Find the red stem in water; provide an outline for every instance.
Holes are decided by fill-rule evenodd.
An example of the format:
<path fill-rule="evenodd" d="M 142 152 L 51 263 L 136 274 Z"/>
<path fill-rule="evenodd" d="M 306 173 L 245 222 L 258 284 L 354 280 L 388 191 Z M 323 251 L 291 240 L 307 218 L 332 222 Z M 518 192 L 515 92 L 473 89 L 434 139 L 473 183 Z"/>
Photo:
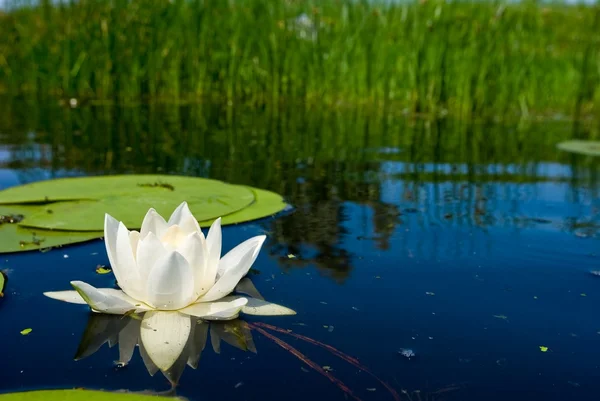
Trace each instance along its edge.
<path fill-rule="evenodd" d="M 318 372 L 322 375 L 326 377 L 332 382 L 337 385 L 340 389 L 353 398 L 358 401 L 363 401 L 358 397 L 341 381 L 322 368 L 317 364 L 309 359 L 299 351 L 284 341 L 267 332 L 253 323 L 247 323 L 249 327 L 257 331 L 291 353 L 299 359 Z"/>
<path fill-rule="evenodd" d="M 401 401 L 400 395 L 395 390 L 395 389 L 371 372 L 367 367 L 360 363 L 357 359 L 346 354 L 329 345 L 323 343 L 308 337 L 295 333 L 291 331 L 267 324 L 259 322 L 256 322 L 251 325 L 261 327 L 282 333 L 287 334 L 296 338 L 310 343 L 316 345 L 329 351 L 335 355 L 367 373 L 383 385 L 390 393 L 393 397 L 395 401 Z"/>

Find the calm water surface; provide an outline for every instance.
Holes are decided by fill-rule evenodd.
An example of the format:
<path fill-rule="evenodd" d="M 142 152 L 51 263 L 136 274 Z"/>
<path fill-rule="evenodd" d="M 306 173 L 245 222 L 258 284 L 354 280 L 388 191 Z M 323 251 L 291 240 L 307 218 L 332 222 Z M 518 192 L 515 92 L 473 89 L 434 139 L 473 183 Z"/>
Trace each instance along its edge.
<path fill-rule="evenodd" d="M 56 177 L 122 173 L 163 173 L 210 177 L 272 190 L 283 194 L 294 210 L 273 218 L 224 228 L 224 250 L 253 235 L 266 232 L 269 238 L 254 266 L 253 281 L 266 299 L 294 308 L 299 314 L 291 317 L 250 317 L 247 321 L 268 323 L 317 340 L 359 359 L 372 373 L 395 389 L 403 400 L 596 400 L 600 385 L 600 278 L 589 272 L 600 269 L 597 161 L 557 151 L 556 142 L 587 134 L 563 122 L 512 125 L 474 124 L 449 120 L 427 122 L 396 118 L 368 117 L 349 112 L 323 114 L 320 110 L 269 111 L 187 106 L 85 107 L 70 109 L 58 105 L 8 101 L 0 112 L 0 188 Z M 114 366 L 120 351 L 107 343 L 86 359 L 73 361 L 90 315 L 85 308 L 43 298 L 42 291 L 67 289 L 69 280 L 79 279 L 100 287 L 113 286 L 113 276 L 95 274 L 95 266 L 108 263 L 101 240 L 51 251 L 3 255 L 0 265 L 8 274 L 7 296 L 0 301 L 2 353 L 0 392 L 65 387 L 166 391 L 171 385 L 160 373 L 150 377 L 137 351 L 129 367 Z M 217 355 L 208 340 L 197 369 L 185 369 L 175 393 L 193 400 L 348 400 L 341 388 L 257 331 L 251 332 L 258 353 L 245 352 L 223 342 Z M 327 350 L 283 333 L 271 332 L 343 382 L 359 400 L 395 400 L 380 382 Z M 26 337 L 18 332 L 28 326 L 34 330 Z M 401 351 L 415 353 L 408 359 Z"/>

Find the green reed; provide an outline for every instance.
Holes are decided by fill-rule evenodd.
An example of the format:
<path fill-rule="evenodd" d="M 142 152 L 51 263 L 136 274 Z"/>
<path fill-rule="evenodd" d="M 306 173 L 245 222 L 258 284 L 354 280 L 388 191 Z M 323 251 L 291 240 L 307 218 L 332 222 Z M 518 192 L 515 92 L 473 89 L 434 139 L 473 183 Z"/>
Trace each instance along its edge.
<path fill-rule="evenodd" d="M 58 3 L 42 0 L 35 5 L 24 6 L 0 13 L 0 92 L 51 95 L 63 98 L 124 103 L 147 101 L 186 102 L 206 98 L 226 104 L 278 105 L 284 103 L 302 106 L 357 107 L 375 112 L 397 112 L 504 118 L 518 116 L 562 114 L 568 116 L 597 118 L 600 114 L 600 6 L 538 5 L 535 1 L 512 4 L 497 1 L 447 2 L 438 0 L 387 4 L 375 1 L 343 0 L 83 0 Z"/>

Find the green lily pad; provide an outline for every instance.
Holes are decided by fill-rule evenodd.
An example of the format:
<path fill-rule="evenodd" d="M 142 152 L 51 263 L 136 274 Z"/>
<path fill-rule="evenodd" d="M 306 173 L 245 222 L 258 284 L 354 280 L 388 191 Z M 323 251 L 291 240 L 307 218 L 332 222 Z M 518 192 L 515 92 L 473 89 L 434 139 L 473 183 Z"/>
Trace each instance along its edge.
<path fill-rule="evenodd" d="M 556 146 L 561 150 L 570 152 L 592 156 L 600 156 L 600 141 L 578 140 L 571 140 L 569 141 L 561 142 Z"/>
<path fill-rule="evenodd" d="M 271 216 L 283 210 L 287 205 L 279 194 L 270 191 L 254 188 L 250 188 L 254 195 L 255 201 L 249 206 L 234 213 L 222 217 L 221 224 L 223 225 L 239 223 Z M 215 219 L 211 220 L 200 221 L 199 223 L 201 227 L 209 227 Z"/>
<path fill-rule="evenodd" d="M 159 396 L 124 392 L 110 392 L 75 389 L 70 390 L 46 390 L 19 392 L 14 393 L 0 394 L 0 401 L 160 401 L 175 400 L 171 397 L 163 397 Z"/>
<path fill-rule="evenodd" d="M 5 277 L 3 272 L 0 272 L 0 297 L 3 297 L 4 295 L 4 289 L 6 281 Z"/>
<path fill-rule="evenodd" d="M 69 232 L 27 228 L 15 223 L 5 223 L 0 225 L 0 253 L 47 249 L 64 245 L 92 240 L 103 236 L 103 231 L 91 232 Z M 31 213 L 35 213 L 45 208 L 41 206 L 4 206 L 0 205 L 0 215 L 5 216 L 22 214 L 26 216 Z"/>
<path fill-rule="evenodd" d="M 250 205 L 254 200 L 254 195 L 249 188 L 227 184 L 223 182 L 209 179 L 190 177 L 158 175 L 121 175 L 111 176 L 69 178 L 45 181 L 10 188 L 0 192 L 0 204 L 46 204 L 45 210 L 29 216 L 20 224 L 27 227 L 71 231 L 95 231 L 104 229 L 104 214 L 108 213 L 123 223 L 130 229 L 139 229 L 147 210 L 152 207 L 159 213 L 167 218 L 183 200 L 187 201 L 191 211 L 198 220 L 207 220 L 228 215 Z"/>
<path fill-rule="evenodd" d="M 202 227 L 208 227 L 217 217 L 222 216 L 222 225 L 234 224 L 270 216 L 282 210 L 287 206 L 280 195 L 269 191 L 243 186 L 227 184 L 219 181 L 198 178 L 151 175 L 133 175 L 62 179 L 47 181 L 10 188 L 0 193 L 0 253 L 39 250 L 101 238 L 103 234 L 104 213 L 108 213 L 120 220 L 130 229 L 138 229 L 148 208 L 153 207 L 166 218 L 184 199 L 187 203 Z M 96 187 L 102 185 L 106 188 L 114 181 L 114 194 L 105 189 L 102 200 L 82 199 L 83 194 L 88 196 L 102 194 Z M 68 183 L 79 189 L 75 190 Z"/>

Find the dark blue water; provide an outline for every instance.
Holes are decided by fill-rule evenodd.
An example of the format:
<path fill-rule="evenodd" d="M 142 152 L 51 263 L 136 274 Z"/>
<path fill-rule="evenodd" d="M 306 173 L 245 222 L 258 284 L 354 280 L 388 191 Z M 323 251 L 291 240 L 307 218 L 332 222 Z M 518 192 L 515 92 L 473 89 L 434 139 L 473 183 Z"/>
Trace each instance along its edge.
<path fill-rule="evenodd" d="M 283 194 L 296 209 L 278 217 L 224 228 L 224 250 L 251 236 L 266 232 L 269 238 L 256 262 L 252 281 L 267 300 L 289 306 L 299 313 L 290 317 L 248 317 L 247 322 L 264 322 L 319 340 L 353 357 L 397 391 L 401 400 L 595 400 L 600 389 L 600 278 L 589 272 L 600 269 L 597 161 L 555 150 L 555 142 L 587 133 L 559 123 L 518 126 L 474 125 L 457 122 L 432 123 L 351 115 L 324 115 L 310 110 L 298 115 L 231 114 L 211 109 L 108 109 L 58 110 L 38 106 L 35 120 L 14 112 L 0 127 L 0 188 L 65 175 L 158 172 L 205 176 L 271 189 Z M 0 305 L 2 349 L 1 392 L 40 388 L 90 388 L 167 391 L 171 384 L 159 373 L 150 377 L 137 351 L 128 367 L 117 368 L 118 348 L 105 344 L 89 358 L 73 361 L 90 315 L 85 307 L 45 299 L 43 291 L 67 289 L 69 280 L 78 279 L 103 288 L 114 284 L 113 276 L 95 274 L 97 264 L 109 264 L 101 240 L 49 251 L 3 255 L 0 264 L 10 278 Z M 185 369 L 175 393 L 193 400 L 345 400 L 348 396 L 336 385 L 259 332 L 251 332 L 258 352 L 245 352 L 223 343 L 217 355 L 208 341 L 197 370 Z M 328 351 L 285 334 L 272 332 L 343 382 L 361 401 L 395 399 L 379 381 Z M 416 356 L 407 359 L 398 352 L 410 348 Z M 27 326 L 34 330 L 25 337 L 19 332 Z"/>

